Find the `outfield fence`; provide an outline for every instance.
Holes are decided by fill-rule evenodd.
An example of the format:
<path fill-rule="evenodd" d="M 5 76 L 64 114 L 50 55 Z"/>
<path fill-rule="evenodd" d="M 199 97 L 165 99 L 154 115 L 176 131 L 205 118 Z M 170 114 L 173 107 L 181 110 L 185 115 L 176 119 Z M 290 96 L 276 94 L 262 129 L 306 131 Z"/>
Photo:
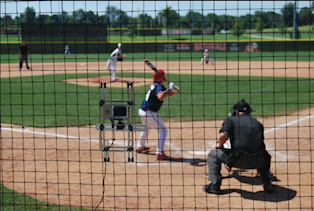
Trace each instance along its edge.
<path fill-rule="evenodd" d="M 213 210 L 299 210 L 308 211 L 314 208 L 313 171 L 314 79 L 313 41 L 309 32 L 307 39 L 278 39 L 278 33 L 263 33 L 267 28 L 275 26 L 284 29 L 291 26 L 294 3 L 266 2 L 252 3 L 234 7 L 235 2 L 157 2 L 117 2 L 63 1 L 55 3 L 51 1 L 3 1 L 1 5 L 1 28 L 9 28 L 10 21 L 17 21 L 22 30 L 18 40 L 25 40 L 30 54 L 28 58 L 30 69 L 25 64 L 19 69 L 19 42 L 6 42 L 1 39 L 0 126 L 0 210 Z M 225 119 L 229 117 L 234 104 L 244 98 L 253 109 L 252 116 L 263 124 L 266 149 L 271 156 L 270 177 L 275 189 L 275 193 L 267 193 L 257 169 L 221 168 L 222 181 L 220 194 L 206 193 L 202 188 L 209 183 L 207 157 L 211 150 L 215 149 L 220 130 Z M 146 57 L 158 69 L 164 70 L 168 82 L 163 83 L 165 91 L 172 81 L 179 89 L 179 93 L 166 97 L 157 115 L 152 113 L 153 123 L 140 117 L 144 109 L 140 109 L 142 102 L 150 98 L 153 87 L 153 70 L 143 62 Z M 227 33 L 222 40 L 184 40 L 180 34 L 214 36 L 214 32 L 208 28 L 220 27 L 233 35 L 249 28 L 256 31 L 263 20 L 266 24 L 260 33 L 246 33 L 235 39 L 227 39 Z M 298 7 L 296 11 L 299 25 L 311 24 L 313 20 L 312 10 L 308 10 L 312 2 L 308 1 L 308 8 Z M 121 55 L 126 55 L 125 60 L 116 62 L 116 67 L 106 68 L 107 59 L 118 46 L 122 42 Z M 137 153 L 140 139 L 146 135 L 143 131 L 149 132 L 145 145 L 148 149 Z M 127 38 L 143 36 L 143 41 L 123 41 Z M 157 160 L 162 151 L 168 156 L 168 160 Z M 206 48 L 211 58 L 207 63 L 203 56 Z M 170 37 L 165 41 L 156 39 L 162 35 Z M 70 53 L 65 52 L 65 44 L 70 44 Z M 113 68 L 117 78 L 113 82 Z M 143 30 L 150 26 L 156 30 Z M 121 30 L 112 30 L 113 25 Z M 258 41 L 252 35 L 261 37 Z M 156 131 L 152 126 L 157 122 Z M 116 42 L 111 39 L 122 38 Z M 232 15 L 235 9 L 238 15 Z M 241 36 L 248 36 L 244 41 Z M 11 20 L 8 16 L 17 17 Z"/>

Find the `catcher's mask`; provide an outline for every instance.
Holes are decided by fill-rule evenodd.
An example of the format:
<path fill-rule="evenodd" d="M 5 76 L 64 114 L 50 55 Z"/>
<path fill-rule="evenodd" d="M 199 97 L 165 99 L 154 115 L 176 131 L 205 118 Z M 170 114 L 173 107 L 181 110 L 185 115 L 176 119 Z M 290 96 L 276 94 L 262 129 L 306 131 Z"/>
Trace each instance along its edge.
<path fill-rule="evenodd" d="M 250 113 L 255 111 L 251 109 L 250 105 L 246 102 L 245 101 L 243 98 L 242 100 L 238 102 L 232 107 L 231 111 L 230 116 L 236 116 L 236 111 L 240 112 L 244 112 L 248 114 L 250 114 Z"/>
<path fill-rule="evenodd" d="M 154 72 L 153 76 L 154 82 L 162 82 L 166 81 L 166 77 L 164 71 L 162 69 L 158 69 L 158 73 L 156 72 Z"/>

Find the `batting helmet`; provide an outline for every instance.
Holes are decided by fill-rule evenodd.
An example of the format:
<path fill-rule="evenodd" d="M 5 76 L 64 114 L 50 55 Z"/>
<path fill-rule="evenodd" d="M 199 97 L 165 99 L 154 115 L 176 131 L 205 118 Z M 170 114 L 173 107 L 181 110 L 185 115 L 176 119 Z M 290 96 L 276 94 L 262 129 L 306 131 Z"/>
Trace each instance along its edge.
<path fill-rule="evenodd" d="M 156 72 L 154 72 L 153 76 L 154 82 L 162 82 L 166 81 L 166 77 L 164 71 L 160 69 L 158 69 L 158 73 Z"/>

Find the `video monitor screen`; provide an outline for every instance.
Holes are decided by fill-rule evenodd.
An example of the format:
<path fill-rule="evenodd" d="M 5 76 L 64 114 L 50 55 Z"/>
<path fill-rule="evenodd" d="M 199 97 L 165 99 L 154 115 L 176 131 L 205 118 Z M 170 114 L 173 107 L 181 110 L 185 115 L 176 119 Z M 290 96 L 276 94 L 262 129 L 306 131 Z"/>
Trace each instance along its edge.
<path fill-rule="evenodd" d="M 125 105 L 115 105 L 113 106 L 112 107 L 112 114 L 113 118 L 118 119 L 124 119 L 128 117 L 128 107 Z"/>

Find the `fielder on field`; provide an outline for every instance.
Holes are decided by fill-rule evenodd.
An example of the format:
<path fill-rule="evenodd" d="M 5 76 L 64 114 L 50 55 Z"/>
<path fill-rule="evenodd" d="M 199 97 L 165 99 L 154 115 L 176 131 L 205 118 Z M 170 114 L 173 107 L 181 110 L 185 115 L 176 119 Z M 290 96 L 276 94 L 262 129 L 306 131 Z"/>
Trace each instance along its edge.
<path fill-rule="evenodd" d="M 117 47 L 111 54 L 106 65 L 105 69 L 108 70 L 112 71 L 112 81 L 114 82 L 116 79 L 116 74 L 115 70 L 116 68 L 116 64 L 117 60 L 120 61 L 122 61 L 125 57 L 126 59 L 126 55 L 122 56 L 121 57 L 121 52 L 122 44 L 120 43 L 118 43 Z"/>
<path fill-rule="evenodd" d="M 65 47 L 65 56 L 68 52 L 69 56 L 71 55 L 70 50 L 70 44 L 66 44 Z"/>
<path fill-rule="evenodd" d="M 209 60 L 213 66 L 214 64 L 214 63 L 210 57 L 208 52 L 208 48 L 207 50 L 206 48 L 203 54 L 203 58 L 201 59 L 201 63 L 200 64 L 202 65 L 205 59 L 205 61 L 207 65 Z"/>
<path fill-rule="evenodd" d="M 149 133 L 152 128 L 156 129 L 158 133 L 158 144 L 156 154 L 156 160 L 169 160 L 170 158 L 164 154 L 164 147 L 167 135 L 167 129 L 163 121 L 158 114 L 158 112 L 163 104 L 163 100 L 167 97 L 171 97 L 176 94 L 174 90 L 175 88 L 174 84 L 171 82 L 168 89 L 165 88 L 163 84 L 166 80 L 165 72 L 159 68 L 158 72 L 154 72 L 153 76 L 154 82 L 150 87 L 147 93 L 145 98 L 142 103 L 138 112 L 140 117 L 141 117 L 142 123 L 147 125 L 147 131 L 143 131 L 140 135 L 136 150 L 138 153 L 151 149 L 145 145 Z"/>

